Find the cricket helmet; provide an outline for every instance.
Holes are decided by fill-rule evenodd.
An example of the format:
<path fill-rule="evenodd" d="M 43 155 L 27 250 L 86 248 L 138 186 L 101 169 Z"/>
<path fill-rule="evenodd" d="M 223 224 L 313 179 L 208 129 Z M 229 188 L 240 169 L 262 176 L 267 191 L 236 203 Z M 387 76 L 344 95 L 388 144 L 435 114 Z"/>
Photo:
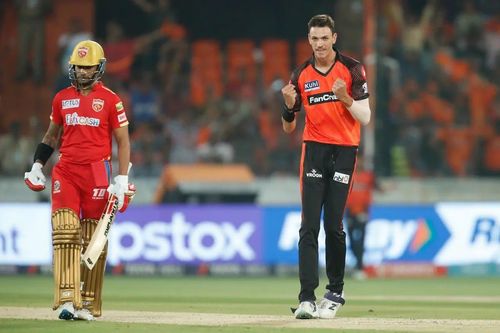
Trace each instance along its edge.
<path fill-rule="evenodd" d="M 104 73 L 106 60 L 102 46 L 97 42 L 90 40 L 85 40 L 78 43 L 74 48 L 69 60 L 69 77 L 73 85 L 78 88 L 88 88 L 102 77 Z M 92 78 L 77 78 L 76 66 L 98 66 Z"/>

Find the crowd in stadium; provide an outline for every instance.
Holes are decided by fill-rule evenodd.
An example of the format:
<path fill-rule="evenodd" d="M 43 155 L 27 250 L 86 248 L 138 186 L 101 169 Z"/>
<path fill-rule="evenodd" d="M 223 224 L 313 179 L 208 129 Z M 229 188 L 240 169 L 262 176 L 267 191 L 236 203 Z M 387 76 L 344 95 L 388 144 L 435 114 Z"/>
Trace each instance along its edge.
<path fill-rule="evenodd" d="M 167 163 L 215 162 L 248 164 L 257 175 L 296 175 L 301 145 L 300 128 L 292 138 L 282 132 L 280 116 L 282 101 L 280 89 L 287 81 L 292 69 L 311 54 L 306 40 L 291 40 L 271 38 L 266 40 L 238 39 L 223 40 L 211 39 L 197 40 L 190 38 L 190 30 L 178 20 L 168 1 L 156 1 L 156 8 L 146 1 L 133 0 L 138 9 L 150 13 L 153 30 L 132 37 L 127 35 L 122 24 L 117 21 L 106 21 L 105 34 L 101 41 L 108 59 L 104 82 L 123 98 L 131 124 L 132 157 L 136 176 L 158 176 Z M 375 96 L 376 170 L 380 176 L 453 176 L 498 175 L 500 170 L 500 15 L 493 1 L 408 1 L 387 0 L 378 2 L 376 49 L 377 86 L 369 92 Z M 0 155 L 11 157 L 3 160 L 0 171 L 4 175 L 18 175 L 20 169 L 30 165 L 32 148 L 39 138 L 19 136 L 19 124 L 13 123 L 10 131 L 0 138 Z M 94 37 L 92 32 L 83 30 L 77 19 L 60 38 L 61 76 L 54 84 L 54 91 L 68 83 L 66 69 L 67 53 L 78 39 Z M 33 119 L 32 126 L 36 132 L 37 121 Z"/>

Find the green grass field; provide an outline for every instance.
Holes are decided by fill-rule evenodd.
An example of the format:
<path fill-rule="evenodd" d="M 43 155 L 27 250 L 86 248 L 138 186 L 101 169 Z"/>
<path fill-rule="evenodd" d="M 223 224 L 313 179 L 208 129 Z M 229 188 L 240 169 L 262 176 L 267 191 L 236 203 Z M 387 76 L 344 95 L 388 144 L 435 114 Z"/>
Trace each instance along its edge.
<path fill-rule="evenodd" d="M 301 321 L 293 319 L 289 307 L 297 305 L 298 278 L 263 278 L 165 277 L 126 277 L 106 276 L 103 301 L 103 317 L 95 322 L 67 322 L 56 320 L 56 313 L 50 313 L 50 317 L 33 318 L 28 315 L 21 319 L 14 319 L 3 312 L 18 306 L 20 312 L 30 308 L 46 311 L 52 305 L 52 281 L 50 276 L 0 276 L 0 332 L 141 332 L 249 332 L 298 332 L 307 327 L 316 332 L 331 332 L 333 327 L 338 332 L 401 332 L 405 331 L 420 332 L 483 332 L 472 328 L 476 322 L 487 328 L 493 326 L 490 332 L 500 332 L 500 278 L 459 278 L 384 280 L 346 281 L 345 289 L 347 302 L 334 320 L 317 320 Z M 118 311 L 137 311 L 164 312 L 169 321 L 162 323 L 155 321 L 156 316 L 146 312 L 143 318 L 139 312 L 137 321 L 125 322 L 119 319 L 108 319 L 106 314 L 120 317 Z M 248 323 L 217 321 L 204 324 L 202 317 L 214 318 L 216 313 L 227 318 L 238 318 L 237 314 L 250 318 Z M 176 313 L 192 314 L 193 320 L 191 326 L 189 319 L 174 324 Z M 316 295 L 320 298 L 326 281 L 322 280 Z M 498 331 L 492 329 L 497 324 Z"/>

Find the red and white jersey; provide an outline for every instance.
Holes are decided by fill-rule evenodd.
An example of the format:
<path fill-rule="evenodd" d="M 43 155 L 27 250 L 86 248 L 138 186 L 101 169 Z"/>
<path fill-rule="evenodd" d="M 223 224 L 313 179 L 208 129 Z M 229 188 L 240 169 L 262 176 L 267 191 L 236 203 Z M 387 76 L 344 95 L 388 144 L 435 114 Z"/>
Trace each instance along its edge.
<path fill-rule="evenodd" d="M 63 132 L 60 149 L 61 159 L 72 163 L 85 164 L 110 159 L 112 146 L 112 131 L 117 128 L 129 125 L 123 104 L 119 96 L 99 82 L 93 86 L 92 91 L 86 96 L 82 95 L 77 89 L 71 86 L 58 92 L 52 102 L 52 112 L 50 118 L 54 123 L 63 126 Z"/>

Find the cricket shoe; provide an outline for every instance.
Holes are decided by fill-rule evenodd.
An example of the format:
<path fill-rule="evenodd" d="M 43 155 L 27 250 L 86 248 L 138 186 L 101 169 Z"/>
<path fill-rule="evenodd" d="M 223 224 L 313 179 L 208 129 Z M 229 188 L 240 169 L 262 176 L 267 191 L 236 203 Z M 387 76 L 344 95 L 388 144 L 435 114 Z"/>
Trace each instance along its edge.
<path fill-rule="evenodd" d="M 75 314 L 75 310 L 72 302 L 65 302 L 59 306 L 57 310 L 58 312 L 58 318 L 62 320 L 71 320 L 74 318 Z"/>
<path fill-rule="evenodd" d="M 331 319 L 335 318 L 337 312 L 345 303 L 344 294 L 343 292 L 340 294 L 329 291 L 324 295 L 324 298 L 319 301 L 318 306 L 318 310 L 319 318 L 324 319 Z"/>
<path fill-rule="evenodd" d="M 74 319 L 81 320 L 90 321 L 94 321 L 95 319 L 95 318 L 89 310 L 85 308 L 77 310 L 76 309 Z"/>
<path fill-rule="evenodd" d="M 318 312 L 318 310 L 315 302 L 313 301 L 304 301 L 300 303 L 298 308 L 294 310 L 294 315 L 296 319 L 315 319 L 319 317 Z"/>

